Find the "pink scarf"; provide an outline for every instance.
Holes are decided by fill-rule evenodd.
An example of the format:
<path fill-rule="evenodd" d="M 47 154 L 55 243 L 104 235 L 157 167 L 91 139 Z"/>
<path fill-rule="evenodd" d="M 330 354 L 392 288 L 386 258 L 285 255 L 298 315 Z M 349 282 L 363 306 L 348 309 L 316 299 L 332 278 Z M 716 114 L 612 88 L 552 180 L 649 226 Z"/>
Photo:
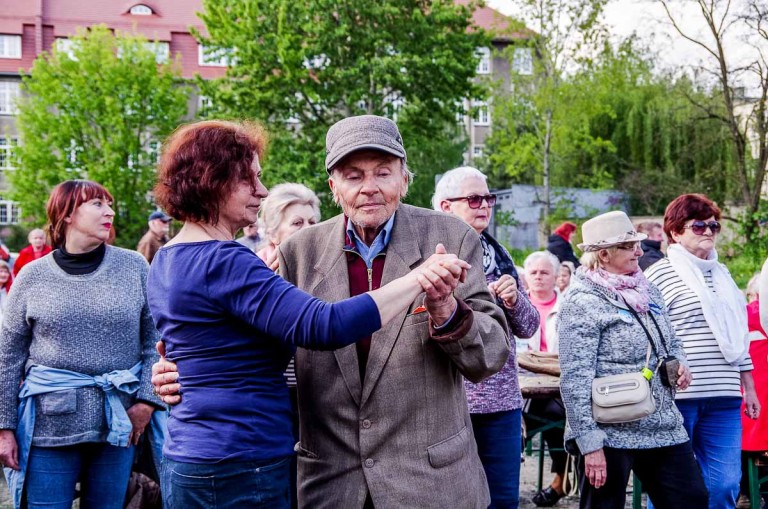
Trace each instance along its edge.
<path fill-rule="evenodd" d="M 601 268 L 595 270 L 587 269 L 582 270 L 583 276 L 596 284 L 608 289 L 618 296 L 616 297 L 623 298 L 635 311 L 644 313 L 649 311 L 650 295 L 650 287 L 647 279 L 643 273 L 639 268 L 633 273 L 629 275 L 622 275 L 609 272 Z"/>

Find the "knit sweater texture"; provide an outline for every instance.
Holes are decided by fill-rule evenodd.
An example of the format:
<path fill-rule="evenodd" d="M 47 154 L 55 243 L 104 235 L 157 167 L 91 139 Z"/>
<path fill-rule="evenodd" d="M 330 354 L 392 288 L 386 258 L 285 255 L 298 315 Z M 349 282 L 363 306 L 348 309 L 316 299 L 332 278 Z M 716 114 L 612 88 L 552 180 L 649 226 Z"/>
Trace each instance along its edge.
<path fill-rule="evenodd" d="M 560 344 L 561 392 L 567 413 L 566 446 L 571 452 L 590 453 L 605 446 L 620 449 L 649 449 L 685 443 L 689 439 L 682 425 L 683 419 L 674 402 L 674 391 L 662 385 L 658 374 L 651 379 L 652 393 L 657 410 L 649 416 L 633 422 L 617 424 L 601 424 L 594 421 L 592 414 L 591 387 L 593 379 L 611 375 L 640 372 L 644 366 L 649 341 L 639 322 L 631 314 L 624 303 L 609 290 L 585 278 L 577 271 L 568 290 L 563 297 L 557 328 Z M 664 306 L 664 301 L 658 289 L 651 284 L 652 312 L 664 337 L 662 341 L 647 312 L 639 314 L 662 356 L 665 349 L 672 355 L 687 365 L 686 357 L 681 342 L 677 339 Z M 652 368 L 659 362 L 653 353 L 649 362 Z"/>
<path fill-rule="evenodd" d="M 153 347 L 159 337 L 152 320 L 146 298 L 148 264 L 138 253 L 107 245 L 104 261 L 93 273 L 82 275 L 69 275 L 56 264 L 52 253 L 29 264 L 14 283 L 10 293 L 0 336 L 0 429 L 15 429 L 17 425 L 18 389 L 27 365 L 36 364 L 73 371 L 93 376 L 130 368 L 139 361 L 143 361 L 140 390 L 134 395 L 121 394 L 121 402 L 127 408 L 138 400 L 163 405 L 151 390 L 151 365 L 159 359 Z M 63 446 L 87 442 L 105 442 L 108 432 L 104 406 L 105 394 L 99 387 L 83 388 L 37 396 L 33 446 Z"/>

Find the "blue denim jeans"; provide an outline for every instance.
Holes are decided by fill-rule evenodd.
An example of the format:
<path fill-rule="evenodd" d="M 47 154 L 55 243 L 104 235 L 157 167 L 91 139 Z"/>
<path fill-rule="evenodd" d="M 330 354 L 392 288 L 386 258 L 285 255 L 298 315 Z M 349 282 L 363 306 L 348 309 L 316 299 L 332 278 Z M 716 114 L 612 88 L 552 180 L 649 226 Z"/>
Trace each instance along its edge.
<path fill-rule="evenodd" d="M 675 401 L 684 419 L 684 425 L 690 437 L 696 459 L 701 469 L 704 481 L 709 491 L 709 509 L 731 508 L 735 507 L 739 492 L 739 486 L 741 475 L 741 398 L 733 397 L 720 397 L 680 400 Z"/>
<path fill-rule="evenodd" d="M 497 509 L 517 509 L 519 504 L 519 482 L 521 461 L 522 441 L 521 409 L 485 414 L 471 414 L 474 435 L 478 448 L 478 453 L 488 481 L 491 498 L 490 508 Z"/>
<path fill-rule="evenodd" d="M 80 507 L 84 509 L 119 509 L 123 507 L 134 454 L 134 447 L 118 447 L 102 443 L 87 443 L 64 447 L 41 447 L 31 446 L 25 488 L 27 504 L 28 508 L 63 509 L 70 509 L 74 499 L 76 482 L 81 481 Z"/>
<path fill-rule="evenodd" d="M 265 462 L 223 462 L 219 464 L 198 464 L 178 462 L 166 457 L 164 469 L 169 477 L 170 492 L 168 497 L 169 509 L 232 509 L 241 508 L 286 509 L 290 508 L 290 456 Z"/>

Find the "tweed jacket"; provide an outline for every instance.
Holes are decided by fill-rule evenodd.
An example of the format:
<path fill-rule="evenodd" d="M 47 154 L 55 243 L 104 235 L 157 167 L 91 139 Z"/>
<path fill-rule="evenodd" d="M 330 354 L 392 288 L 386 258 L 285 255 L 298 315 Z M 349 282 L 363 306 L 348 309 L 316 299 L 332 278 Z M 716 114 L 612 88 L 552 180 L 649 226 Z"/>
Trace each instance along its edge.
<path fill-rule="evenodd" d="M 300 441 L 297 445 L 300 507 L 312 508 L 362 508 L 368 493 L 377 509 L 409 507 L 444 507 L 485 508 L 490 502 L 486 478 L 477 454 L 462 378 L 477 382 L 499 371 L 508 358 L 510 347 L 505 319 L 488 292 L 482 268 L 482 250 L 478 235 L 460 220 L 438 212 L 400 204 L 386 252 L 382 285 L 402 276 L 428 258 L 439 243 L 472 265 L 468 279 L 455 292 L 473 311 L 473 322 L 467 335 L 453 342 L 439 343 L 429 337 L 427 312 L 414 312 L 423 302 L 423 295 L 373 337 L 363 384 L 361 383 L 355 344 L 333 352 L 298 350 L 295 358 L 300 422 Z M 336 301 L 349 297 L 348 261 L 342 250 L 345 236 L 344 216 L 338 216 L 316 226 L 301 230 L 280 246 L 280 272 L 289 281 L 323 300 Z"/>

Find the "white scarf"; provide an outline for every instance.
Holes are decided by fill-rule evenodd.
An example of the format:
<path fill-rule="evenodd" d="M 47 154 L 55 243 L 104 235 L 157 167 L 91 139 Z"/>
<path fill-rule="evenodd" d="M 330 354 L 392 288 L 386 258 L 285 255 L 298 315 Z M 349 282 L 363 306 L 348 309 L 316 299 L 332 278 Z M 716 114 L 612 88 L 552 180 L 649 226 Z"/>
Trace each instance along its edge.
<path fill-rule="evenodd" d="M 717 252 L 713 250 L 708 259 L 704 260 L 695 256 L 678 244 L 673 244 L 668 247 L 667 255 L 671 264 L 686 286 L 692 290 L 699 298 L 705 319 L 714 335 L 725 360 L 731 365 L 738 366 L 748 353 L 749 343 L 749 333 L 746 310 L 746 299 L 731 277 L 726 267 L 718 262 Z M 707 287 L 703 273 L 711 270 L 714 292 Z"/>

